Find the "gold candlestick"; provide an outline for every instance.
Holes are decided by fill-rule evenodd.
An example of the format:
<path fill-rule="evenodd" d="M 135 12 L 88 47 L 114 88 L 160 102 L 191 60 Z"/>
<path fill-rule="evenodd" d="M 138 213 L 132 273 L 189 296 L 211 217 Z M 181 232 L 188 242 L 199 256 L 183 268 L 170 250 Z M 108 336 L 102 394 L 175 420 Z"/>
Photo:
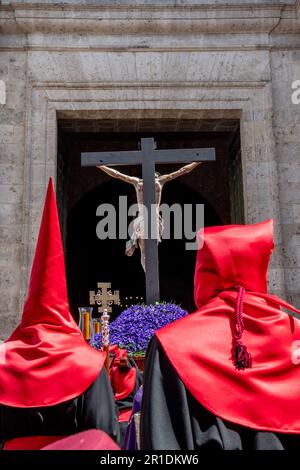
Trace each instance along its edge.
<path fill-rule="evenodd" d="M 107 309 L 104 309 L 103 315 L 101 316 L 102 326 L 102 340 L 103 350 L 106 352 L 105 367 L 109 375 L 109 319 L 110 317 L 107 311 Z"/>

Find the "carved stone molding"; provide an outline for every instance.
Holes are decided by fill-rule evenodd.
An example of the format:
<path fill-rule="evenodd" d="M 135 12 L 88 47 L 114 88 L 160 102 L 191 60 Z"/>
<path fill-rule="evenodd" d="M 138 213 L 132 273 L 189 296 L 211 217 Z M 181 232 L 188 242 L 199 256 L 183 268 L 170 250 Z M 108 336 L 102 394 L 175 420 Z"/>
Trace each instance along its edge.
<path fill-rule="evenodd" d="M 49 176 L 56 180 L 57 140 L 57 117 L 82 118 L 91 113 L 98 118 L 108 116 L 112 119 L 126 116 L 130 118 L 161 117 L 180 117 L 180 119 L 201 118 L 209 114 L 210 118 L 240 119 L 245 210 L 246 223 L 254 223 L 270 217 L 275 218 L 277 250 L 273 260 L 270 279 L 271 290 L 280 293 L 284 293 L 284 279 L 281 255 L 281 235 L 277 168 L 272 123 L 271 89 L 269 83 L 246 83 L 237 85 L 228 82 L 225 87 L 199 83 L 186 87 L 182 84 L 178 87 L 161 83 L 159 87 L 147 88 L 140 84 L 138 89 L 133 86 L 120 88 L 113 85 L 102 87 L 100 83 L 92 89 L 79 88 L 75 85 L 65 88 L 47 84 L 31 84 L 27 131 L 26 140 L 24 209 L 26 222 L 23 231 L 23 243 L 24 251 L 22 273 L 23 273 L 22 296 L 26 293 L 29 270 L 33 255 L 42 207 L 42 196 L 45 192 Z"/>
<path fill-rule="evenodd" d="M 72 33 L 129 34 L 139 35 L 146 34 L 164 34 L 229 33 L 248 32 L 259 33 L 285 32 L 299 32 L 300 25 L 298 13 L 300 7 L 295 0 L 285 1 L 267 1 L 244 2 L 236 0 L 232 2 L 213 2 L 208 0 L 204 3 L 199 1 L 186 1 L 181 5 L 176 2 L 166 0 L 162 2 L 152 0 L 151 3 L 144 1 L 114 1 L 110 2 L 94 1 L 67 1 L 61 2 L 55 1 L 41 2 L 13 1 L 3 0 L 2 4 L 1 13 L 3 32 L 11 34 L 24 34 L 41 32 L 46 33 Z"/>

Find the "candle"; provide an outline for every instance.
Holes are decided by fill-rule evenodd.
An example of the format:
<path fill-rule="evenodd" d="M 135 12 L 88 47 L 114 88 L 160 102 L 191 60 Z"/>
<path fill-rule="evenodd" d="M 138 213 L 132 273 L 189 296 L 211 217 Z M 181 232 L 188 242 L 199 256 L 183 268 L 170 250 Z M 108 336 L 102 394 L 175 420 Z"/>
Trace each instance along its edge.
<path fill-rule="evenodd" d="M 95 321 L 94 326 L 95 334 L 99 334 L 100 332 L 100 321 L 96 320 L 98 321 Z"/>
<path fill-rule="evenodd" d="M 89 340 L 90 338 L 90 317 L 89 312 L 83 312 L 83 335 L 86 340 Z"/>

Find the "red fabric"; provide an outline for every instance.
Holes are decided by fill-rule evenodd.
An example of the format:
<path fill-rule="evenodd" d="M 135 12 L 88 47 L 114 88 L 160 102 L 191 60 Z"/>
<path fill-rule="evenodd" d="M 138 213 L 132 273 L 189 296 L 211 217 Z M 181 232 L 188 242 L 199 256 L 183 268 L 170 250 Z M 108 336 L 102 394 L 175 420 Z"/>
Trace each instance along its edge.
<path fill-rule="evenodd" d="M 298 313 L 297 309 L 275 296 L 266 294 L 268 261 L 273 248 L 273 225 L 271 220 L 257 225 L 243 226 L 211 227 L 204 230 L 204 247 L 198 251 L 195 275 L 195 299 L 200 310 L 156 332 L 156 336 L 184 384 L 195 398 L 207 409 L 216 415 L 228 421 L 259 430 L 288 433 L 300 433 L 299 397 L 300 393 L 300 355 L 297 349 L 300 345 L 300 320 L 282 311 L 281 306 Z M 235 285 L 242 285 L 245 289 L 243 312 L 243 329 L 242 340 L 252 358 L 252 366 L 243 370 L 236 369 L 233 363 L 232 350 L 234 319 L 238 294 Z"/>
<path fill-rule="evenodd" d="M 45 446 L 40 450 L 112 450 L 117 451 L 121 449 L 118 446 L 105 432 L 98 430 L 89 430 L 65 438 L 57 441 L 52 444 Z"/>
<path fill-rule="evenodd" d="M 243 286 L 246 290 L 267 293 L 267 276 L 269 261 L 274 247 L 273 234 L 273 220 L 268 221 L 250 226 L 238 225 L 211 227 L 199 231 L 198 236 L 199 249 L 197 255 L 194 280 L 194 293 L 196 306 L 200 308 L 220 292 L 238 285 Z"/>
<path fill-rule="evenodd" d="M 118 420 L 120 423 L 123 422 L 128 422 L 131 416 L 132 410 L 131 408 L 127 408 L 129 409 L 124 409 L 119 412 L 119 416 Z"/>
<path fill-rule="evenodd" d="M 63 438 L 63 436 L 33 436 L 31 437 L 22 437 L 13 439 L 5 442 L 3 450 L 39 450 L 43 447 Z"/>
<path fill-rule="evenodd" d="M 1 346 L 0 377 L 0 404 L 16 407 L 30 407 L 51 406 L 76 397 L 83 393 L 94 381 L 100 372 L 105 360 L 105 354 L 95 350 L 87 345 L 81 333 L 69 311 L 65 273 L 64 256 L 53 184 L 50 179 L 30 280 L 28 297 L 24 307 L 21 323 L 6 342 Z"/>
<path fill-rule="evenodd" d="M 120 361 L 122 358 L 127 359 L 127 352 L 125 349 L 121 349 L 114 345 L 110 349 L 115 355 L 110 371 L 110 375 L 111 383 L 114 393 L 115 400 L 121 400 L 127 397 L 134 389 L 136 381 L 136 371 L 135 367 L 125 368 L 120 368 Z"/>

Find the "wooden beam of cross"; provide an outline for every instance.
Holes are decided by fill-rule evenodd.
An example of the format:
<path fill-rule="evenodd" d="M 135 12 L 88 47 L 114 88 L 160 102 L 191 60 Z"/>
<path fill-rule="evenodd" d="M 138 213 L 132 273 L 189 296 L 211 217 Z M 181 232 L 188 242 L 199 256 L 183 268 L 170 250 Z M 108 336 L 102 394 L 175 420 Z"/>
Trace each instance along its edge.
<path fill-rule="evenodd" d="M 99 314 L 105 311 L 111 313 L 112 311 L 112 306 L 114 303 L 118 305 L 120 301 L 119 291 L 114 291 L 114 294 L 111 290 L 111 283 L 106 283 L 99 282 L 97 285 L 98 290 L 95 294 L 95 291 L 89 291 L 90 297 L 90 305 L 97 305 Z"/>
<path fill-rule="evenodd" d="M 151 227 L 152 213 L 152 207 L 155 207 L 155 164 L 163 164 L 184 163 L 206 161 L 215 161 L 215 148 L 177 149 L 161 149 L 157 150 L 155 142 L 153 138 L 141 138 L 140 150 L 132 151 L 87 152 L 81 152 L 81 166 L 94 166 L 107 165 L 111 166 L 118 165 L 142 165 L 142 172 L 144 192 L 144 205 L 147 209 L 147 227 Z M 158 252 L 157 239 L 149 237 L 145 240 L 145 265 L 146 287 L 146 299 L 148 305 L 160 300 L 159 287 Z"/>

